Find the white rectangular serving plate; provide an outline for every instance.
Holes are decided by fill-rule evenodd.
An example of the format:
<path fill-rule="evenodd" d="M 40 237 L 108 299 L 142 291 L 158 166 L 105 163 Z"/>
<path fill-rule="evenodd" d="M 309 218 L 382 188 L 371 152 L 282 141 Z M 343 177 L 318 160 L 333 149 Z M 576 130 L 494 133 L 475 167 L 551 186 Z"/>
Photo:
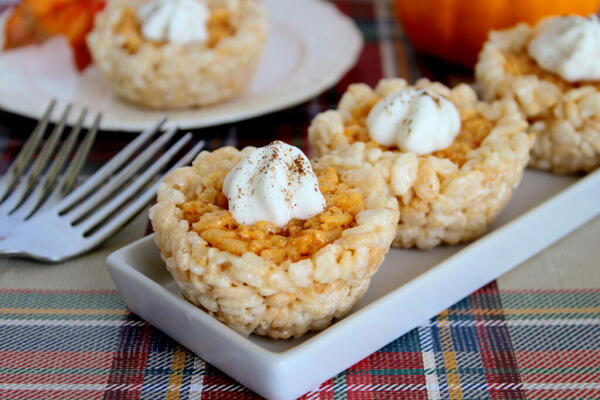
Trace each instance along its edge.
<path fill-rule="evenodd" d="M 427 251 L 393 249 L 388 254 L 365 296 L 348 316 L 321 332 L 308 334 L 300 339 L 278 341 L 257 336 L 243 337 L 182 298 L 174 281 L 166 270 L 150 235 L 110 255 L 107 261 L 111 275 L 129 308 L 135 313 L 207 361 L 252 390 L 268 399 L 277 400 L 294 399 L 367 356 L 516 266 L 600 213 L 600 170 L 585 177 L 558 176 L 538 171 L 527 170 L 523 181 L 505 210 L 484 237 L 467 245 L 442 247 Z"/>

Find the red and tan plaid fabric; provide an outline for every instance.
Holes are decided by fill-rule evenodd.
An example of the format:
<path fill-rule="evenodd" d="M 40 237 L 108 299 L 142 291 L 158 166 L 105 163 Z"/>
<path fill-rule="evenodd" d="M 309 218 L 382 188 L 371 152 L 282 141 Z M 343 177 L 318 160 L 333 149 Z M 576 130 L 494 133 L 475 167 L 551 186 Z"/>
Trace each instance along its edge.
<path fill-rule="evenodd" d="M 600 290 L 562 291 L 503 291 L 490 284 L 323 384 L 319 389 L 305 394 L 302 399 L 600 399 Z M 112 399 L 257 399 L 257 396 L 129 312 L 116 291 L 76 291 L 0 290 L 0 399 Z"/>
<path fill-rule="evenodd" d="M 600 290 L 547 291 L 531 290 L 516 291 L 500 290 L 492 283 L 323 384 L 318 390 L 305 394 L 305 399 L 600 399 Z M 258 397 L 129 312 L 116 291 L 60 291 L 0 289 L 0 399 L 252 399 Z M 392 15 L 391 1 L 340 0 L 335 2 L 343 12 L 354 18 L 366 38 L 366 46 L 356 67 L 333 88 L 307 103 L 273 114 L 239 123 L 194 131 L 197 140 L 206 139 L 211 150 L 225 144 L 246 145 L 263 145 L 276 138 L 306 149 L 306 132 L 309 121 L 316 113 L 335 105 L 349 83 L 358 81 L 374 84 L 383 76 L 402 76 L 412 81 L 423 75 L 452 85 L 469 78 L 471 72 L 451 67 L 439 61 L 416 56 Z M 0 171 L 4 170 L 20 149 L 27 132 L 31 132 L 35 122 L 0 112 Z M 88 167 L 91 171 L 108 159 L 130 139 L 130 134 L 104 132 L 98 136 Z"/>

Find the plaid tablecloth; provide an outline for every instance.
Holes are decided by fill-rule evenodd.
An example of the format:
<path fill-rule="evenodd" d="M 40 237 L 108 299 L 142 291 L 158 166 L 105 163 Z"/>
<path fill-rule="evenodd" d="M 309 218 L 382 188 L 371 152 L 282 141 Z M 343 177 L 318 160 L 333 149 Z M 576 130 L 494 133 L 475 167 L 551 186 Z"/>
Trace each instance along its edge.
<path fill-rule="evenodd" d="M 440 399 L 444 398 L 497 399 L 600 399 L 600 251 L 600 219 L 597 219 L 496 281 L 469 296 L 456 305 L 306 394 L 303 399 Z M 18 260 L 0 260 L 0 399 L 249 399 L 258 397 L 129 312 L 105 271 L 104 259 L 111 251 L 146 233 L 146 216 L 141 216 L 96 252 L 60 265 L 47 267 Z M 218 148 L 226 140 L 237 145 L 263 145 L 275 138 L 306 148 L 306 125 L 316 113 L 334 105 L 349 82 L 361 81 L 373 84 L 382 76 L 402 76 L 412 81 L 422 75 L 451 84 L 470 79 L 471 72 L 451 67 L 438 61 L 416 55 L 392 17 L 391 1 L 335 1 L 341 10 L 354 18 L 366 37 L 366 46 L 357 66 L 333 89 L 302 105 L 245 122 L 195 131 L 196 139 L 208 139 L 209 148 Z M 0 112 L 0 172 L 6 169 L 35 123 L 16 116 Z M 101 133 L 87 167 L 91 171 L 119 150 L 131 137 L 122 133 Z"/>

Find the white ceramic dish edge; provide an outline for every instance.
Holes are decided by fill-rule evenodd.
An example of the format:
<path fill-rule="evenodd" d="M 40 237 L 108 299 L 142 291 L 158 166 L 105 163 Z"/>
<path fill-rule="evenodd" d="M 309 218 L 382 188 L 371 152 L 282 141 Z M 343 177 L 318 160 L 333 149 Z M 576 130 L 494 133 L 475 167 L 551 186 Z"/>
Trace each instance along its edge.
<path fill-rule="evenodd" d="M 136 313 L 235 379 L 268 399 L 287 400 L 301 395 L 325 380 L 357 362 L 499 276 L 561 238 L 600 213 L 600 170 L 578 181 L 563 191 L 466 247 L 392 292 L 378 299 L 332 326 L 288 351 L 277 353 L 269 351 L 244 338 L 131 267 L 127 257 L 131 250 L 139 245 L 139 241 L 114 253 L 108 258 L 109 270 L 129 307 Z M 411 304 L 403 313 L 398 313 L 398 304 Z M 149 290 L 157 296 L 144 296 Z M 153 237 L 146 237 L 142 242 L 151 241 Z M 460 275 L 464 280 L 451 279 Z M 157 318 L 171 318 L 171 322 Z M 173 305 L 178 313 L 173 313 Z"/>

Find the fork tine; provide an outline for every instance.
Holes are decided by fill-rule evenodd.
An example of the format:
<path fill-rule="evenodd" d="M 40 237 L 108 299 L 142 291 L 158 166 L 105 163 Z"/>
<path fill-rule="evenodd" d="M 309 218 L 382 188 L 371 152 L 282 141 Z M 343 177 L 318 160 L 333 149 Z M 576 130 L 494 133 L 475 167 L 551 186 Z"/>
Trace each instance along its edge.
<path fill-rule="evenodd" d="M 155 124 L 139 135 L 108 162 L 88 179 L 78 188 L 67 195 L 57 206 L 60 212 L 63 212 L 71 207 L 85 196 L 108 177 L 125 162 L 129 159 L 132 154 L 136 151 L 153 135 L 162 127 L 167 119 L 163 119 Z"/>
<path fill-rule="evenodd" d="M 66 195 L 71 190 L 75 183 L 76 179 L 88 156 L 98 131 L 102 117 L 100 112 L 96 117 L 92 126 L 78 150 L 76 154 L 75 158 L 69 166 L 64 176 L 65 176 L 64 180 L 58 189 L 62 195 Z"/>
<path fill-rule="evenodd" d="M 58 140 L 62 134 L 66 124 L 66 120 L 71 110 L 72 106 L 70 103 L 64 110 L 59 122 L 55 127 L 49 138 L 43 147 L 42 151 L 37 158 L 22 180 L 17 186 L 14 191 L 14 196 L 12 193 L 7 196 L 8 201 L 6 205 L 10 204 L 10 213 L 14 212 L 17 209 L 24 203 L 35 184 L 38 177 L 48 163 L 50 156 L 54 153 Z"/>
<path fill-rule="evenodd" d="M 121 186 L 144 166 L 176 132 L 175 127 L 164 133 L 151 145 L 139 155 L 116 175 L 110 179 L 107 183 L 101 186 L 98 191 L 66 214 L 73 223 L 77 223 L 80 218 L 96 207 L 112 193 Z"/>
<path fill-rule="evenodd" d="M 69 154 L 70 154 L 75 142 L 81 131 L 83 123 L 87 114 L 87 109 L 83 109 L 81 112 L 78 120 L 75 127 L 72 130 L 70 134 L 50 168 L 48 176 L 48 180 L 44 183 L 49 186 L 53 184 L 55 180 L 66 161 Z"/>
<path fill-rule="evenodd" d="M 28 139 L 25 143 L 22 149 L 12 164 L 0 180 L 0 202 L 4 201 L 16 183 L 26 166 L 30 164 L 30 161 L 34 151 L 45 132 L 51 115 L 56 105 L 56 100 L 52 100 L 49 104 L 43 116 Z"/>
<path fill-rule="evenodd" d="M 72 188 L 76 184 L 77 178 L 87 158 L 95 140 L 99 127 L 102 115 L 97 114 L 92 126 L 88 131 L 79 147 L 75 152 L 74 158 L 70 163 L 65 173 L 59 178 L 59 182 L 57 183 L 49 196 L 49 207 L 55 206 L 55 205 L 69 194 Z"/>
<path fill-rule="evenodd" d="M 59 139 L 61 137 L 66 125 L 66 121 L 72 109 L 72 104 L 68 104 L 63 113 L 59 122 L 55 127 L 48 140 L 45 144 L 42 151 L 38 156 L 33 165 L 29 176 L 29 180 L 32 181 L 36 179 L 46 166 L 51 155 L 53 154 Z"/>
<path fill-rule="evenodd" d="M 111 219 L 107 223 L 91 234 L 88 238 L 92 243 L 97 243 L 102 241 L 120 228 L 132 218 L 139 213 L 144 206 L 150 202 L 155 195 L 157 187 L 168 173 L 175 169 L 190 163 L 204 146 L 204 142 L 199 142 L 176 163 L 170 168 L 168 172 L 159 179 L 151 186 L 138 196 L 135 201 L 126 208 L 122 210 Z"/>
<path fill-rule="evenodd" d="M 29 198 L 34 201 L 28 201 L 21 207 L 21 211 L 27 218 L 31 217 L 48 198 L 48 197 L 53 190 L 52 189 L 58 175 L 62 169 L 68 157 L 72 150 L 76 140 L 80 133 L 84 121 L 87 114 L 87 109 L 83 109 L 80 114 L 75 127 L 71 131 L 68 137 L 60 149 L 57 155 L 39 184 L 36 187 L 33 194 Z"/>
<path fill-rule="evenodd" d="M 190 141 L 192 135 L 188 133 L 178 141 L 166 152 L 147 170 L 140 176 L 136 178 L 134 183 L 129 186 L 121 193 L 99 209 L 94 212 L 93 216 L 83 221 L 80 226 L 83 232 L 87 232 L 93 228 L 118 209 L 127 201 L 131 198 L 144 186 L 160 171 L 170 162 L 173 157 L 184 145 Z"/>

